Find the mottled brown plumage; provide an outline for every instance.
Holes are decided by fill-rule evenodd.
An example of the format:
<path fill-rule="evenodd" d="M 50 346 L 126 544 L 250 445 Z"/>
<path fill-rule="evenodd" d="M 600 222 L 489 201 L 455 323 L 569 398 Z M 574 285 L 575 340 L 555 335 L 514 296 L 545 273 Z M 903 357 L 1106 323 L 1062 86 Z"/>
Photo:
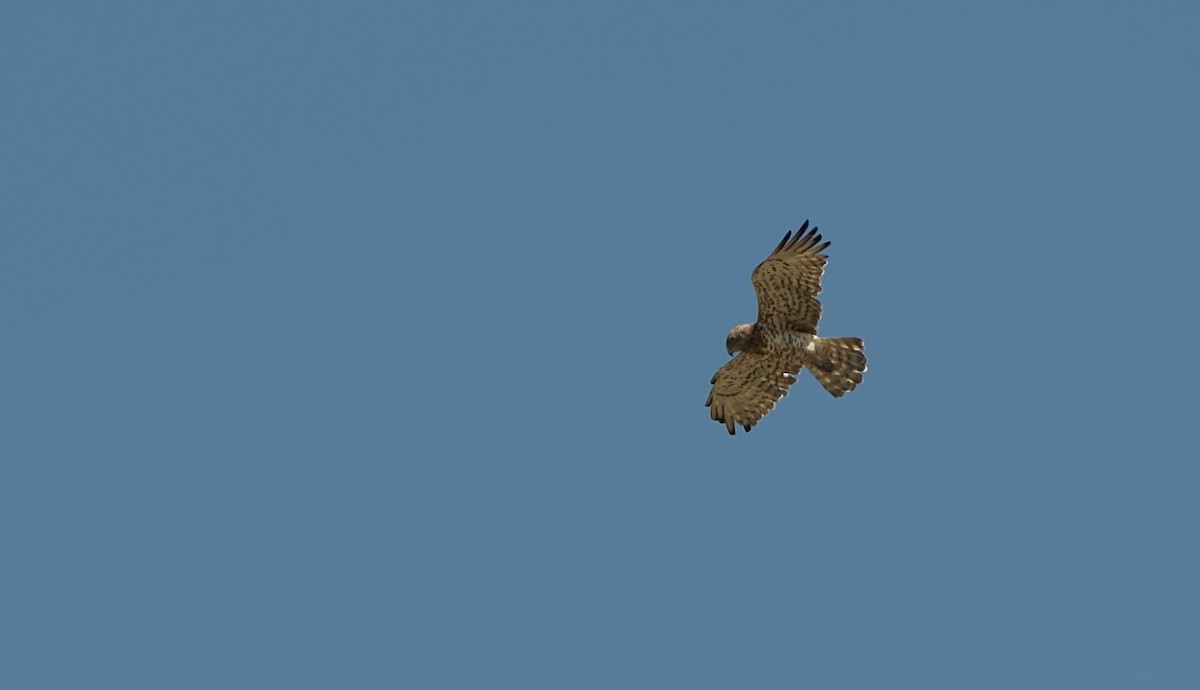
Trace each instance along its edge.
<path fill-rule="evenodd" d="M 830 246 L 806 220 L 795 235 L 789 231 L 773 252 L 751 274 L 759 305 L 757 322 L 738 326 L 731 330 L 726 341 L 727 353 L 735 356 L 714 375 L 706 406 L 710 407 L 712 419 L 724 423 L 731 436 L 739 425 L 748 431 L 771 410 L 779 399 L 787 394 L 801 368 L 806 366 L 827 391 L 837 398 L 855 389 L 867 367 L 863 341 L 858 338 L 820 338 L 816 335 L 822 309 L 817 297 L 821 292 L 821 280 L 827 259 L 821 252 Z"/>

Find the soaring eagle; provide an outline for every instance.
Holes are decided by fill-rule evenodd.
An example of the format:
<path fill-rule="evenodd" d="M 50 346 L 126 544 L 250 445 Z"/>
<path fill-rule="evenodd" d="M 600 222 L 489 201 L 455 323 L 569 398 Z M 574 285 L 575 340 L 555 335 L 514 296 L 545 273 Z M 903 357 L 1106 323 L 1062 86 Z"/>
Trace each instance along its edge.
<path fill-rule="evenodd" d="M 758 322 L 733 327 L 726 338 L 726 350 L 733 358 L 716 372 L 711 381 L 713 386 L 705 405 L 711 408 L 711 419 L 724 423 L 731 436 L 739 424 L 747 432 L 770 411 L 795 380 L 804 365 L 830 394 L 837 398 L 855 389 L 867 368 L 863 339 L 850 337 L 818 338 L 816 334 L 822 307 L 816 296 L 822 292 L 820 283 L 828 257 L 821 252 L 831 245 L 806 221 L 794 235 L 789 231 L 773 252 L 753 272 L 751 278 L 758 300 Z"/>

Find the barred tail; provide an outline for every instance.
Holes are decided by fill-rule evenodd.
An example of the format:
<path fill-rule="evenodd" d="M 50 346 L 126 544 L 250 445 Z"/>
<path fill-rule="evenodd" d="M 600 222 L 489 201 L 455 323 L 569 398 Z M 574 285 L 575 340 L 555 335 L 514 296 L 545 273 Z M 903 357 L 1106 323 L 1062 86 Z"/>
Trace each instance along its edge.
<path fill-rule="evenodd" d="M 843 338 L 814 338 L 815 353 L 806 364 L 813 375 L 829 393 L 836 397 L 840 397 L 846 393 L 854 390 L 863 379 L 862 372 L 867 371 L 867 359 L 863 352 L 864 344 L 860 338 L 845 337 Z"/>

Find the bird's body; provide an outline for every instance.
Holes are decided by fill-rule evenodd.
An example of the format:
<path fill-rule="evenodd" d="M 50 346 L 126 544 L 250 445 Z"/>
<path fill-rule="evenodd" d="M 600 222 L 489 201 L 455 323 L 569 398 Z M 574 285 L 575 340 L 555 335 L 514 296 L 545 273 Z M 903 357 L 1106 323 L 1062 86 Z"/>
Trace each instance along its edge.
<path fill-rule="evenodd" d="M 732 359 L 715 374 L 712 380 L 713 388 L 706 403 L 714 420 L 724 423 L 731 436 L 740 424 L 747 432 L 785 395 L 802 367 L 807 367 L 827 391 L 837 398 L 855 389 L 867 368 L 863 340 L 856 338 L 821 338 L 816 335 L 822 307 L 816 297 L 822 292 L 820 283 L 827 257 L 820 252 L 829 246 L 806 220 L 794 237 L 789 231 L 772 254 L 753 271 L 752 278 L 759 304 L 759 321 L 734 327 L 727 336 L 726 348 Z"/>
<path fill-rule="evenodd" d="M 735 327 L 727 341 L 727 350 L 730 355 L 739 352 L 768 355 L 784 360 L 798 352 L 813 352 L 815 335 L 801 331 L 772 329 L 761 327 L 756 323 Z"/>

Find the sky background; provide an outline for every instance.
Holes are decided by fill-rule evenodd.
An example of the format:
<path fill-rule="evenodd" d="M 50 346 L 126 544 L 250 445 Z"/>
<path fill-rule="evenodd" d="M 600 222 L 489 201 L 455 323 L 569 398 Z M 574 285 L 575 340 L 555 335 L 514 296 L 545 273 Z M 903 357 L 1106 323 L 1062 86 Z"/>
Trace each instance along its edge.
<path fill-rule="evenodd" d="M 1197 255 L 1200 251 L 1200 11 L 1194 2 L 487 3 L 443 2 L 5 3 L 0 26 L 0 687 L 37 688 L 1200 688 L 1200 467 L 1197 463 Z M 858 391 L 834 400 L 806 374 L 754 432 L 730 437 L 703 406 L 729 328 L 756 316 L 749 271 L 806 218 L 831 239 L 821 334 L 864 337 L 871 367 Z"/>

